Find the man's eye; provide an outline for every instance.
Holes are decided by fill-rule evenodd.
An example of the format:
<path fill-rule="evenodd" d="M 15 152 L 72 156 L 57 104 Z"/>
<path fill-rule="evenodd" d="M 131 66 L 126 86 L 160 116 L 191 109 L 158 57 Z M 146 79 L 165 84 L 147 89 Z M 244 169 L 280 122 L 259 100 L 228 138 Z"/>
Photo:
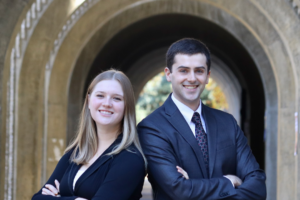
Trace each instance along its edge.
<path fill-rule="evenodd" d="M 188 71 L 186 70 L 180 70 L 180 72 L 185 73 Z"/>
<path fill-rule="evenodd" d="M 204 73 L 204 70 L 197 70 L 196 73 Z"/>

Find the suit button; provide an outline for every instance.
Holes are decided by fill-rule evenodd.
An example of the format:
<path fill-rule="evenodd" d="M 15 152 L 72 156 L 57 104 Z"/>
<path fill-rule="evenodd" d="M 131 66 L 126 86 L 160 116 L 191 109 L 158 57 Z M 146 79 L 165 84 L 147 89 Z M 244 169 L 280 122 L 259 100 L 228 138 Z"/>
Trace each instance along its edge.
<path fill-rule="evenodd" d="M 228 196 L 230 194 L 227 192 L 223 192 L 218 195 L 221 197 Z"/>

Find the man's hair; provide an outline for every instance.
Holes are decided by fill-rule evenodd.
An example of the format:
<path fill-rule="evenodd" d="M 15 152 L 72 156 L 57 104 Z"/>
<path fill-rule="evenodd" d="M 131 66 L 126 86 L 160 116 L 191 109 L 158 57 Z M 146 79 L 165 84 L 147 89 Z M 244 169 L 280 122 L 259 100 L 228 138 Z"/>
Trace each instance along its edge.
<path fill-rule="evenodd" d="M 192 55 L 200 53 L 205 55 L 206 59 L 207 69 L 208 70 L 207 73 L 209 72 L 211 63 L 210 56 L 210 52 L 206 45 L 200 41 L 192 38 L 184 38 L 182 39 L 177 41 L 172 44 L 169 48 L 166 55 L 166 60 L 167 66 L 172 73 L 172 66 L 174 63 L 175 62 L 174 59 L 177 54 L 183 54 Z"/>

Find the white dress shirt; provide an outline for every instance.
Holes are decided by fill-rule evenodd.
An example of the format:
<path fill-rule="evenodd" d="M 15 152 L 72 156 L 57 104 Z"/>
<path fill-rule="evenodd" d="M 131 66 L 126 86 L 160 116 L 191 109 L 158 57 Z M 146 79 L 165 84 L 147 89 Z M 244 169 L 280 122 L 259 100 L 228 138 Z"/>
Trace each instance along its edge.
<path fill-rule="evenodd" d="M 199 106 L 196 111 L 194 111 L 190 108 L 181 102 L 177 99 L 176 98 L 172 93 L 171 97 L 173 101 L 185 119 L 187 123 L 191 129 L 195 137 L 195 125 L 192 121 L 192 119 L 194 112 L 198 112 L 200 115 L 200 117 L 204 131 L 207 133 L 206 129 L 206 125 L 204 119 L 202 115 L 202 104 L 201 99 Z M 226 178 L 232 183 L 233 187 L 235 187 L 234 184 L 228 177 L 224 176 Z"/>
<path fill-rule="evenodd" d="M 202 115 L 202 108 L 201 99 L 199 106 L 196 111 L 194 111 L 190 108 L 181 102 L 177 99 L 176 98 L 172 93 L 171 97 L 173 101 L 185 119 L 187 123 L 191 129 L 195 137 L 195 125 L 192 121 L 192 118 L 194 114 L 194 112 L 198 112 L 200 114 L 200 118 L 202 123 L 203 128 L 206 134 L 206 127 L 204 119 Z"/>

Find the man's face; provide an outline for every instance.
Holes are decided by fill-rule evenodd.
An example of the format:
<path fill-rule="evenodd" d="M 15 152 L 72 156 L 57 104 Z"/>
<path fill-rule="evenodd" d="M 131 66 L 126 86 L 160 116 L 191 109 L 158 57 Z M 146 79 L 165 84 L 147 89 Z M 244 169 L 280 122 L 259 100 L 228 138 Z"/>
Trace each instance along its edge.
<path fill-rule="evenodd" d="M 172 67 L 172 74 L 166 66 L 165 71 L 166 77 L 169 82 L 171 82 L 173 90 L 173 94 L 178 100 L 192 109 L 195 110 L 198 108 L 200 101 L 200 96 L 205 87 L 208 82 L 210 74 L 207 70 L 208 70 L 206 62 L 206 58 L 204 54 L 199 53 L 199 54 L 188 55 L 186 54 L 177 54 L 174 59 L 174 63 Z"/>

